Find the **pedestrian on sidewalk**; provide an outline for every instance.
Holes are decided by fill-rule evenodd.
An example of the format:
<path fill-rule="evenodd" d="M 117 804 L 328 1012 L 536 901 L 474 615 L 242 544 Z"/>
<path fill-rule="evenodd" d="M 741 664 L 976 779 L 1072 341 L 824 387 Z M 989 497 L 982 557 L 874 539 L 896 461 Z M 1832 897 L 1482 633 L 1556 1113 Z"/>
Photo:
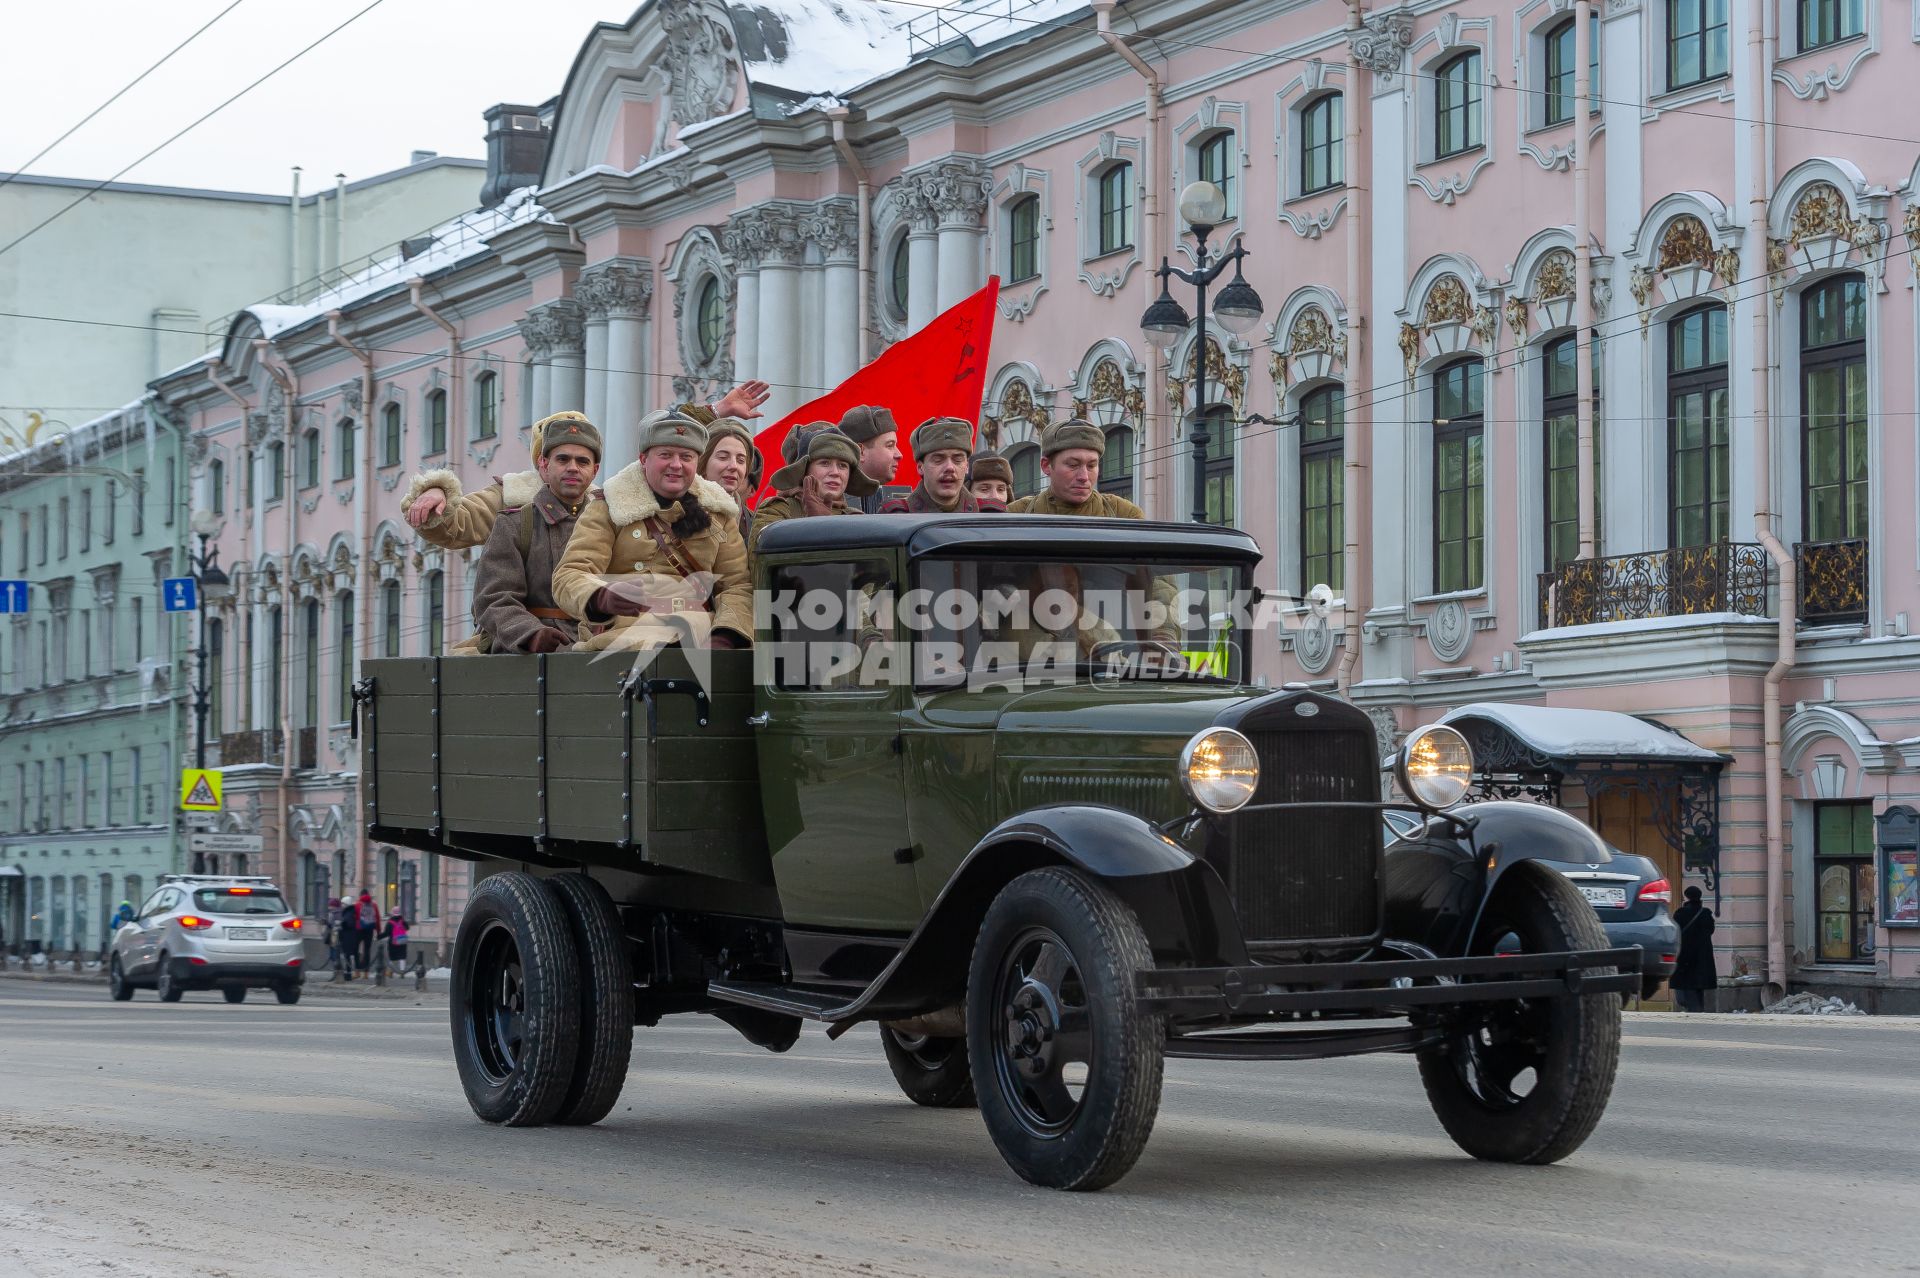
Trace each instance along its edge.
<path fill-rule="evenodd" d="M 341 905 L 339 898 L 329 898 L 326 904 L 323 927 L 323 938 L 327 947 L 326 965 L 330 970 L 338 967 L 339 955 L 339 917 Z"/>
<path fill-rule="evenodd" d="M 336 931 L 337 961 L 344 980 L 352 980 L 354 976 L 354 961 L 359 948 L 357 930 L 357 903 L 350 898 L 338 902 Z"/>
<path fill-rule="evenodd" d="M 389 914 L 382 936 L 385 943 L 387 965 L 390 972 L 394 970 L 404 972 L 407 964 L 407 940 L 408 932 L 406 920 L 400 911 L 396 910 Z"/>
<path fill-rule="evenodd" d="M 371 969 L 373 940 L 380 931 L 380 913 L 368 890 L 363 888 L 355 904 L 355 933 L 356 945 L 355 956 L 356 972 L 363 976 Z"/>
<path fill-rule="evenodd" d="M 1701 888 L 1689 885 L 1684 892 L 1685 903 L 1674 912 L 1674 920 L 1681 933 L 1675 971 L 1670 981 L 1677 1005 L 1684 1011 L 1691 1013 L 1705 1012 L 1704 991 L 1717 988 L 1717 973 L 1712 938 L 1715 927 L 1714 913 L 1703 905 Z"/>

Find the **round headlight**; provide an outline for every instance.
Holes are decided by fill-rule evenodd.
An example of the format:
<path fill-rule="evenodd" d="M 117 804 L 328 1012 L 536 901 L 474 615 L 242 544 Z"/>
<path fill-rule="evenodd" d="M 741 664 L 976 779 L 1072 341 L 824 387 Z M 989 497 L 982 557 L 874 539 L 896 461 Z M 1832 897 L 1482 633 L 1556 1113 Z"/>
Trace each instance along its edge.
<path fill-rule="evenodd" d="M 1396 775 L 1403 791 L 1414 802 L 1430 810 L 1442 810 L 1459 801 L 1468 791 L 1472 781 L 1473 761 L 1471 749 L 1464 737 L 1452 728 L 1437 725 L 1422 728 L 1408 737 L 1397 758 Z"/>
<path fill-rule="evenodd" d="M 1212 728 L 1197 735 L 1186 744 L 1181 756 L 1181 783 L 1188 796 L 1200 807 L 1216 814 L 1232 812 L 1244 806 L 1253 796 L 1259 780 L 1259 762 L 1252 744 L 1240 733 L 1230 728 Z"/>

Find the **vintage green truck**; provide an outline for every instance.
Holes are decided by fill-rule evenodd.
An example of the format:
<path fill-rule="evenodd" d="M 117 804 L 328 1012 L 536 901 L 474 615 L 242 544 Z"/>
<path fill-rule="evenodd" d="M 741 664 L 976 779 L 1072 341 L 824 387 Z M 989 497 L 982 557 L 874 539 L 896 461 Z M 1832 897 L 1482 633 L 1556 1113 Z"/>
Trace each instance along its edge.
<path fill-rule="evenodd" d="M 921 1105 L 978 1105 L 993 1142 L 1016 1173 L 1039 1185 L 1088 1190 L 1113 1183 L 1135 1163 L 1152 1131 L 1166 1057 L 1280 1061 L 1385 1052 L 1412 1053 L 1440 1123 L 1474 1157 L 1531 1164 L 1560 1160 L 1582 1144 L 1606 1106 L 1618 1059 L 1621 995 L 1657 985 L 1671 967 L 1637 949 L 1609 949 L 1597 918 L 1570 883 L 1534 858 L 1606 862 L 1607 846 L 1570 815 L 1527 802 L 1458 803 L 1473 778 L 1467 743 L 1444 727 L 1410 734 L 1393 765 L 1402 801 L 1387 802 L 1375 725 L 1352 704 L 1308 690 L 1255 688 L 1241 679 L 1247 630 L 1208 610 L 1104 619 L 1096 598 L 1250 597 L 1256 543 L 1232 529 L 1034 516 L 790 520 L 767 533 L 754 569 L 761 601 L 755 652 L 661 652 L 647 662 L 590 655 L 372 660 L 359 685 L 369 836 L 486 865 L 461 921 L 453 962 L 451 1017 L 455 1057 L 470 1104 L 483 1120 L 516 1125 L 594 1123 L 610 1112 L 625 1079 L 635 1029 L 674 1014 L 709 1014 L 777 1053 L 812 1019 L 833 1035 L 875 1021 L 899 1085 Z M 1006 612 L 1009 598 L 1044 599 L 1079 600 L 1082 617 Z M 1418 814 L 1420 831 L 1390 839 L 1381 814 L 1391 807 Z M 1224 652 L 1229 668 L 1156 660 L 1170 652 Z M 1061 656 L 1036 678 L 1034 656 Z"/>

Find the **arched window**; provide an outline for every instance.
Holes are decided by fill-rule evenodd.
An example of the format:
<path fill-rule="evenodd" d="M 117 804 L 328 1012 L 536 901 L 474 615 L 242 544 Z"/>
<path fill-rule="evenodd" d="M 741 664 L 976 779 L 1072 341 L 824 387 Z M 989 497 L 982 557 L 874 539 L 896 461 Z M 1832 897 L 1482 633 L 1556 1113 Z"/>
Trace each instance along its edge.
<path fill-rule="evenodd" d="M 350 721 L 352 705 L 352 686 L 357 655 L 354 649 L 354 591 L 341 591 L 336 597 L 337 637 L 336 665 L 337 677 L 335 722 L 344 723 Z"/>
<path fill-rule="evenodd" d="M 356 463 L 356 443 L 357 429 L 355 419 L 348 417 L 343 419 L 336 425 L 336 479 L 347 480 L 354 478 Z"/>
<path fill-rule="evenodd" d="M 481 374 L 475 381 L 474 440 L 488 440 L 496 437 L 498 432 L 499 384 L 498 375 L 490 371 Z"/>
<path fill-rule="evenodd" d="M 1808 289 L 1801 297 L 1801 376 L 1803 520 L 1806 541 L 1818 543 L 1866 538 L 1869 524 L 1868 387 L 1865 343 L 1867 290 L 1861 275 L 1830 277 Z"/>
<path fill-rule="evenodd" d="M 907 316 L 910 292 L 910 260 L 908 236 L 903 233 L 896 238 L 888 262 L 887 288 L 886 299 L 895 319 L 904 322 Z"/>
<path fill-rule="evenodd" d="M 285 494 L 286 470 L 286 456 L 284 443 L 277 440 L 269 443 L 266 453 L 267 480 L 266 485 L 268 502 L 281 500 Z"/>
<path fill-rule="evenodd" d="M 1208 134 L 1199 141 L 1196 147 L 1196 171 L 1199 179 L 1213 183 L 1221 189 L 1226 197 L 1227 216 L 1231 218 L 1238 215 L 1238 191 L 1234 132 L 1229 129 L 1221 129 Z"/>
<path fill-rule="evenodd" d="M 725 338 L 726 312 L 726 301 L 720 282 L 716 277 L 709 275 L 701 283 L 698 294 L 696 316 L 697 347 L 702 361 L 711 361 L 719 355 Z"/>
<path fill-rule="evenodd" d="M 1547 344 L 1542 353 L 1543 492 L 1543 510 L 1545 567 L 1550 571 L 1579 557 L 1579 517 L 1576 338 L 1570 333 Z"/>
<path fill-rule="evenodd" d="M 1205 503 L 1206 523 L 1226 527 L 1236 526 L 1235 464 L 1237 425 L 1229 408 L 1223 405 L 1209 408 L 1204 414 L 1207 431 L 1205 477 Z"/>
<path fill-rule="evenodd" d="M 284 667 L 284 621 L 282 608 L 275 606 L 269 610 L 267 622 L 267 662 L 264 681 L 266 687 L 265 722 L 257 725 L 277 732 L 282 716 L 282 671 Z M 317 613 L 314 618 L 317 635 Z"/>
<path fill-rule="evenodd" d="M 1299 156 L 1300 194 L 1308 195 L 1344 185 L 1344 140 L 1343 99 L 1340 93 L 1327 93 L 1315 99 L 1300 111 L 1300 152 Z"/>
<path fill-rule="evenodd" d="M 390 658 L 401 656 L 401 634 L 402 628 L 401 589 L 399 581 L 388 581 L 381 585 L 383 655 Z"/>
<path fill-rule="evenodd" d="M 322 643 L 321 606 L 319 600 L 307 600 L 304 606 L 303 645 L 303 712 L 298 727 L 309 727 L 317 724 L 319 711 L 320 660 Z"/>
<path fill-rule="evenodd" d="M 1301 568 L 1300 589 L 1304 592 L 1324 583 L 1338 595 L 1344 589 L 1344 388 L 1331 384 L 1310 390 L 1300 401 L 1300 520 Z"/>
<path fill-rule="evenodd" d="M 1442 158 L 1476 149 L 1483 144 L 1481 114 L 1483 87 L 1480 55 L 1476 50 L 1455 56 L 1440 66 L 1435 75 L 1435 157 Z"/>
<path fill-rule="evenodd" d="M 1132 169 L 1131 163 L 1122 162 L 1112 165 L 1101 172 L 1097 180 L 1098 216 L 1097 253 L 1102 255 L 1131 247 L 1134 243 L 1134 199 Z"/>
<path fill-rule="evenodd" d="M 1434 376 L 1433 505 L 1434 591 L 1444 593 L 1480 589 L 1484 584 L 1484 426 L 1483 363 L 1469 358 L 1443 367 Z"/>
<path fill-rule="evenodd" d="M 402 413 L 399 403 L 388 403 L 382 411 L 382 467 L 398 466 L 401 462 L 402 442 Z"/>
<path fill-rule="evenodd" d="M 1700 306 L 1670 320 L 1667 329 L 1667 398 L 1669 475 L 1669 542 L 1674 548 L 1721 543 L 1730 537 L 1730 419 L 1727 310 L 1718 303 Z"/>
<path fill-rule="evenodd" d="M 445 595 L 445 581 L 443 571 L 437 570 L 427 573 L 423 585 L 426 598 L 426 627 L 424 651 L 426 655 L 438 655 L 442 652 L 444 635 Z"/>
<path fill-rule="evenodd" d="M 1008 457 L 1013 476 L 1012 495 L 1016 499 L 1037 494 L 1042 487 L 1042 473 L 1039 466 L 1040 454 L 1038 446 L 1030 443 L 1021 445 L 1009 452 Z"/>
<path fill-rule="evenodd" d="M 319 918 L 324 909 L 325 897 L 319 894 L 321 883 L 320 866 L 316 854 L 309 850 L 300 852 L 298 896 L 299 907 L 302 914 L 310 918 Z"/>
<path fill-rule="evenodd" d="M 446 391 L 436 389 L 427 396 L 427 436 L 422 455 L 431 456 L 445 453 L 447 446 L 448 405 Z"/>
<path fill-rule="evenodd" d="M 1129 424 L 1115 424 L 1104 428 L 1105 442 L 1102 455 L 1098 485 L 1100 490 L 1131 499 L 1134 488 L 1134 467 L 1135 431 Z"/>
<path fill-rule="evenodd" d="M 1008 212 L 1009 239 L 1008 282 L 1018 284 L 1035 278 L 1039 275 L 1038 256 L 1040 229 L 1040 201 L 1038 195 L 1028 195 L 1016 201 Z"/>
<path fill-rule="evenodd" d="M 208 506 L 212 513 L 217 515 L 225 513 L 226 483 L 225 463 L 216 457 L 209 462 L 208 473 Z"/>
<path fill-rule="evenodd" d="M 314 427 L 303 432 L 301 439 L 301 471 L 299 483 L 302 489 L 319 486 L 321 473 L 322 443 L 319 430 Z"/>

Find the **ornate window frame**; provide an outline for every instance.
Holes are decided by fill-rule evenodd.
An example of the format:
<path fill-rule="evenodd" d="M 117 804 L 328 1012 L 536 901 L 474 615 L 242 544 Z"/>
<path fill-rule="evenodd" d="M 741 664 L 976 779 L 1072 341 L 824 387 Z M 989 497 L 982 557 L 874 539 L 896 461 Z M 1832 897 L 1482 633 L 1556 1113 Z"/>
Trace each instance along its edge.
<path fill-rule="evenodd" d="M 1513 64 L 1515 83 L 1526 88 L 1514 114 L 1518 150 L 1549 171 L 1564 171 L 1571 167 L 1581 119 L 1578 109 L 1572 118 L 1554 123 L 1546 122 L 1549 41 L 1558 29 L 1575 18 L 1573 0 L 1531 0 L 1516 13 Z M 1602 8 L 1597 4 L 1591 13 L 1593 54 L 1589 64 L 1600 73 L 1588 87 L 1594 105 L 1586 115 L 1586 136 L 1589 140 L 1602 130 L 1604 118 L 1605 35 Z M 1565 134 L 1564 144 L 1551 140 Z"/>
<path fill-rule="evenodd" d="M 683 236 L 665 273 L 673 294 L 673 328 L 680 373 L 674 380 L 674 394 L 678 399 L 703 402 L 724 392 L 734 382 L 734 351 L 737 338 L 738 286 L 734 260 L 726 254 L 713 228 L 697 225 Z M 698 296 L 708 280 L 714 280 L 724 293 L 725 330 L 717 349 L 710 358 L 702 355 L 698 331 Z"/>
<path fill-rule="evenodd" d="M 1176 151 L 1174 188 L 1177 192 L 1199 177 L 1199 154 L 1201 146 L 1223 131 L 1230 133 L 1229 166 L 1234 180 L 1229 195 L 1227 220 L 1221 226 L 1230 227 L 1241 220 L 1245 203 L 1246 174 L 1250 171 L 1247 147 L 1247 104 L 1243 101 L 1224 100 L 1208 94 L 1195 111 L 1175 127 L 1174 138 Z"/>
<path fill-rule="evenodd" d="M 469 421 L 458 426 L 464 433 L 464 449 L 467 456 L 481 467 L 490 466 L 506 435 L 501 428 L 504 416 L 506 396 L 506 362 L 499 354 L 490 350 L 474 356 L 467 379 L 464 409 Z M 480 421 L 480 402 L 479 393 L 484 377 L 493 376 L 497 393 L 493 436 L 481 437 L 477 434 Z"/>
<path fill-rule="evenodd" d="M 1348 362 L 1348 315 L 1342 298 L 1328 286 L 1303 285 L 1286 299 L 1266 332 L 1270 373 L 1279 425 L 1275 432 L 1277 459 L 1274 541 L 1279 589 L 1290 597 L 1301 597 L 1307 585 L 1298 580 L 1302 558 L 1298 515 L 1300 507 L 1301 404 L 1307 394 L 1329 384 L 1345 385 L 1352 380 Z M 1317 312 L 1326 322 L 1324 334 L 1311 313 Z M 1293 642 L 1289 634 L 1282 634 L 1283 649 Z"/>
<path fill-rule="evenodd" d="M 1311 193 L 1301 191 L 1301 150 L 1304 140 L 1303 111 L 1332 92 L 1342 96 L 1343 113 L 1352 107 L 1346 100 L 1348 78 L 1345 66 L 1311 58 L 1303 66 L 1301 72 L 1274 94 L 1277 217 L 1302 238 L 1318 239 L 1333 227 L 1349 204 L 1346 183 Z M 1344 177 L 1353 158 L 1345 156 L 1343 136 L 1342 172 Z"/>
<path fill-rule="evenodd" d="M 1465 18 L 1450 12 L 1441 14 L 1436 25 L 1415 39 L 1408 52 L 1409 64 L 1417 69 L 1412 92 L 1406 95 L 1407 128 L 1412 144 L 1405 148 L 1408 184 L 1419 187 L 1432 201 L 1449 206 L 1469 191 L 1482 171 L 1494 161 L 1495 114 L 1494 101 L 1500 85 L 1492 69 L 1496 58 L 1496 18 Z M 1480 90 L 1480 146 L 1444 157 L 1438 156 L 1433 126 L 1437 106 L 1435 77 L 1440 67 L 1462 53 L 1478 53 L 1485 82 Z"/>
<path fill-rule="evenodd" d="M 1025 361 L 1011 361 L 1001 366 L 988 383 L 988 391 L 983 399 L 981 445 L 1009 457 L 1018 446 L 1031 443 L 1037 445 L 1044 427 L 1053 418 L 1050 410 L 1055 388 L 1045 383 L 1037 367 Z M 1019 383 L 1022 390 L 1014 391 L 1014 383 Z"/>
<path fill-rule="evenodd" d="M 907 336 L 909 319 L 905 311 L 894 307 L 891 296 L 891 265 L 896 252 L 910 252 L 906 243 L 913 230 L 913 212 L 901 181 L 893 181 L 882 186 L 875 198 L 872 212 L 873 242 L 876 247 L 875 268 L 872 272 L 871 313 L 876 331 L 882 342 L 889 344 Z"/>
<path fill-rule="evenodd" d="M 1080 280 L 1098 297 L 1114 297 L 1124 288 L 1134 269 L 1142 263 L 1139 178 L 1145 154 L 1142 140 L 1109 130 L 1102 133 L 1095 144 L 1077 163 L 1075 218 L 1079 229 Z M 1134 185 L 1134 232 L 1130 246 L 1102 254 L 1099 245 L 1099 187 L 1103 174 L 1120 162 L 1132 165 L 1131 175 Z"/>
<path fill-rule="evenodd" d="M 1781 34 L 1781 51 L 1772 68 L 1772 78 L 1799 100 L 1825 101 L 1831 94 L 1846 90 L 1862 62 L 1880 52 L 1882 40 L 1882 4 L 1875 0 L 1861 0 L 1865 19 L 1863 33 L 1828 44 L 1802 48 L 1799 43 L 1798 0 L 1769 0 L 1779 4 L 1775 30 Z M 1786 68 L 1795 63 L 1811 68 L 1800 74 Z M 1824 60 L 1825 65 L 1813 68 L 1812 64 Z M 1920 39 L 1920 26 L 1915 35 Z"/>
<path fill-rule="evenodd" d="M 1645 15 L 1645 36 L 1640 43 L 1643 60 L 1643 84 L 1647 86 L 1642 113 L 1642 121 L 1651 121 L 1668 110 L 1710 101 L 1734 102 L 1735 98 L 1734 69 L 1740 42 L 1735 40 L 1731 23 L 1735 0 L 1730 0 L 1729 67 L 1726 74 L 1678 87 L 1671 85 L 1668 74 L 1667 37 L 1669 0 L 1645 0 L 1640 6 Z"/>
<path fill-rule="evenodd" d="M 1051 198 L 1051 174 L 1047 171 L 1017 161 L 994 184 L 991 190 L 993 214 L 991 237 L 993 260 L 1005 279 L 1011 280 L 1012 212 L 1021 201 L 1033 197 L 1038 203 L 1038 234 L 1035 252 L 1036 274 L 1031 278 L 1003 286 L 996 303 L 1001 317 L 1013 323 L 1024 322 L 1050 287 L 1050 249 L 1054 227 Z"/>
<path fill-rule="evenodd" d="M 1139 361 L 1126 343 L 1112 338 L 1099 340 L 1083 355 L 1067 388 L 1072 395 L 1072 414 L 1098 426 L 1105 432 L 1122 427 L 1132 430 L 1133 442 L 1130 500 L 1138 501 L 1148 436 L 1145 408 L 1146 366 Z M 1102 366 L 1110 365 L 1118 372 L 1118 395 L 1106 394 L 1094 399 L 1096 390 L 1113 391 L 1112 379 L 1102 374 Z"/>
<path fill-rule="evenodd" d="M 1234 527 L 1244 527 L 1247 453 L 1240 430 L 1246 416 L 1253 346 L 1243 337 L 1234 335 L 1210 317 L 1205 334 L 1218 357 L 1207 362 L 1209 395 L 1206 405 L 1189 405 L 1188 400 L 1195 345 L 1200 336 L 1197 323 L 1192 323 L 1170 351 L 1165 364 L 1170 428 L 1167 439 L 1173 450 L 1172 480 L 1176 506 L 1186 519 L 1185 495 L 1191 491 L 1192 478 L 1188 426 L 1192 409 L 1219 405 L 1230 409 L 1236 429 L 1233 471 L 1235 517 Z"/>

